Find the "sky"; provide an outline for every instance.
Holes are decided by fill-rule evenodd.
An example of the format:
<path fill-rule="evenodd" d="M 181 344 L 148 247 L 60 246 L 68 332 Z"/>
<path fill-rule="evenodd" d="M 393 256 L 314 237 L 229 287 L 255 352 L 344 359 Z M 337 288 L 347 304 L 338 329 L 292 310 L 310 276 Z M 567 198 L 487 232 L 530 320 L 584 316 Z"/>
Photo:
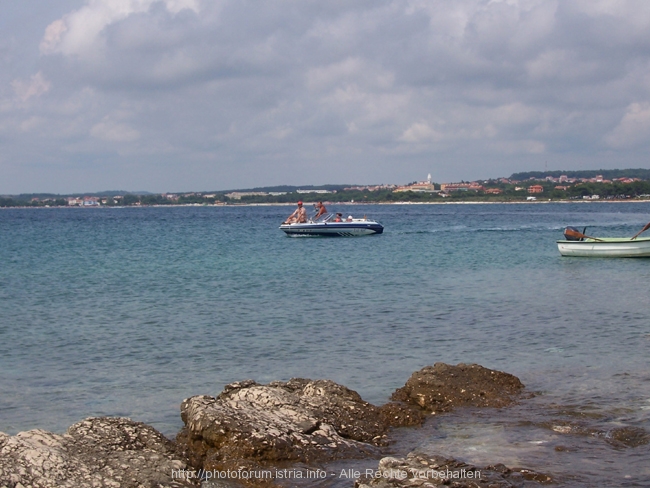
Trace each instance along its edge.
<path fill-rule="evenodd" d="M 294 185 L 406 183 L 431 177 L 435 183 L 492 178 L 523 171 L 635 168 L 650 168 L 650 3 L 645 0 L 274 0 L 0 0 L 0 194 L 93 192 L 107 190 L 166 192 L 225 190 L 286 184 Z"/>

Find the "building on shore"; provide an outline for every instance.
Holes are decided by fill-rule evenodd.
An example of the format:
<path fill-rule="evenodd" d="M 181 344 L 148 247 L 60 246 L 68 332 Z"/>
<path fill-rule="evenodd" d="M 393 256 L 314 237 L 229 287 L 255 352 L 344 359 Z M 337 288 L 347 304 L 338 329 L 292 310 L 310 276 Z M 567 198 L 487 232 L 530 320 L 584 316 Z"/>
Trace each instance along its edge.
<path fill-rule="evenodd" d="M 419 193 L 439 193 L 440 190 L 437 190 L 432 180 L 431 174 L 429 174 L 426 181 L 421 181 L 412 183 L 408 185 L 400 186 L 393 190 L 393 192 L 407 192 L 409 191 Z"/>
<path fill-rule="evenodd" d="M 225 197 L 236 200 L 241 200 L 242 197 L 249 196 L 266 196 L 269 194 L 266 192 L 233 192 L 225 194 Z"/>

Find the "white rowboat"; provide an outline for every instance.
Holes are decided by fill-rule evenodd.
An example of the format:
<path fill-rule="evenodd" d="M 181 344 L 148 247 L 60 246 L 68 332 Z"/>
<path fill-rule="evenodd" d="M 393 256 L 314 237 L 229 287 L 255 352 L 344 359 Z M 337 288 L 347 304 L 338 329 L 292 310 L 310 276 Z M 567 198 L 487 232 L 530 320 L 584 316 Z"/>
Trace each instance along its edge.
<path fill-rule="evenodd" d="M 597 257 L 650 257 L 650 238 L 638 238 L 633 240 L 629 238 L 587 238 L 582 240 L 561 240 L 557 241 L 559 251 L 562 256 Z"/>

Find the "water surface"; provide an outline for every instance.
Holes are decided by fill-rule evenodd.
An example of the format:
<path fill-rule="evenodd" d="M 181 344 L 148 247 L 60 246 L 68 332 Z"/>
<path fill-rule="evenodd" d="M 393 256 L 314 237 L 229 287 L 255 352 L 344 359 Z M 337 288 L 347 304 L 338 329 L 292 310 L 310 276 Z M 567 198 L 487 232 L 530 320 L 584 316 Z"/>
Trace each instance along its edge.
<path fill-rule="evenodd" d="M 615 486 L 642 486 L 650 480 L 647 446 L 618 450 L 600 439 L 565 437 L 538 427 L 554 404 L 596 413 L 599 426 L 629 425 L 650 428 L 650 314 L 648 310 L 650 259 L 588 259 L 560 257 L 555 243 L 565 225 L 589 226 L 588 233 L 606 236 L 632 236 L 650 220 L 649 203 L 329 206 L 331 210 L 378 219 L 387 227 L 383 235 L 347 239 L 286 237 L 277 226 L 293 210 L 287 206 L 64 209 L 4 209 L 0 217 L 0 430 L 11 434 L 36 427 L 63 433 L 70 424 L 92 415 L 124 415 L 150 424 L 172 437 L 180 428 L 179 405 L 183 398 L 198 394 L 216 394 L 229 382 L 251 378 L 263 383 L 293 377 L 330 378 L 359 392 L 368 401 L 380 404 L 416 370 L 436 362 L 471 362 L 516 374 L 539 397 L 512 411 L 453 414 L 407 436 L 400 446 L 419 446 L 478 463 L 518 464 L 563 476 L 578 470 L 577 483 L 593 483 L 594 476 L 606 474 Z M 569 451 L 554 451 L 558 443 L 569 444 Z"/>

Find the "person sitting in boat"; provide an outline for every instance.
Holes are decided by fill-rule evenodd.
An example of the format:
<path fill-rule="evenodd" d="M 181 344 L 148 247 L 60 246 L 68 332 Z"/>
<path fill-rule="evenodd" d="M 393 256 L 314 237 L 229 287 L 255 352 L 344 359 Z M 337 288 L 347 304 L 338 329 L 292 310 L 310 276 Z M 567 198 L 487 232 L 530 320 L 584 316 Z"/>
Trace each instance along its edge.
<path fill-rule="evenodd" d="M 319 201 L 316 206 L 317 210 L 317 212 L 313 220 L 318 220 L 319 217 L 327 213 L 327 211 L 325 207 L 321 201 Z"/>
<path fill-rule="evenodd" d="M 307 212 L 303 205 L 302 201 L 297 202 L 298 208 L 289 216 L 285 222 L 289 224 L 292 223 L 303 223 L 307 222 Z"/>
<path fill-rule="evenodd" d="M 352 222 L 353 221 L 353 217 L 350 215 L 349 215 L 346 221 L 348 222 Z"/>
<path fill-rule="evenodd" d="M 335 217 L 334 222 L 342 222 L 342 213 L 336 213 L 336 219 Z"/>

